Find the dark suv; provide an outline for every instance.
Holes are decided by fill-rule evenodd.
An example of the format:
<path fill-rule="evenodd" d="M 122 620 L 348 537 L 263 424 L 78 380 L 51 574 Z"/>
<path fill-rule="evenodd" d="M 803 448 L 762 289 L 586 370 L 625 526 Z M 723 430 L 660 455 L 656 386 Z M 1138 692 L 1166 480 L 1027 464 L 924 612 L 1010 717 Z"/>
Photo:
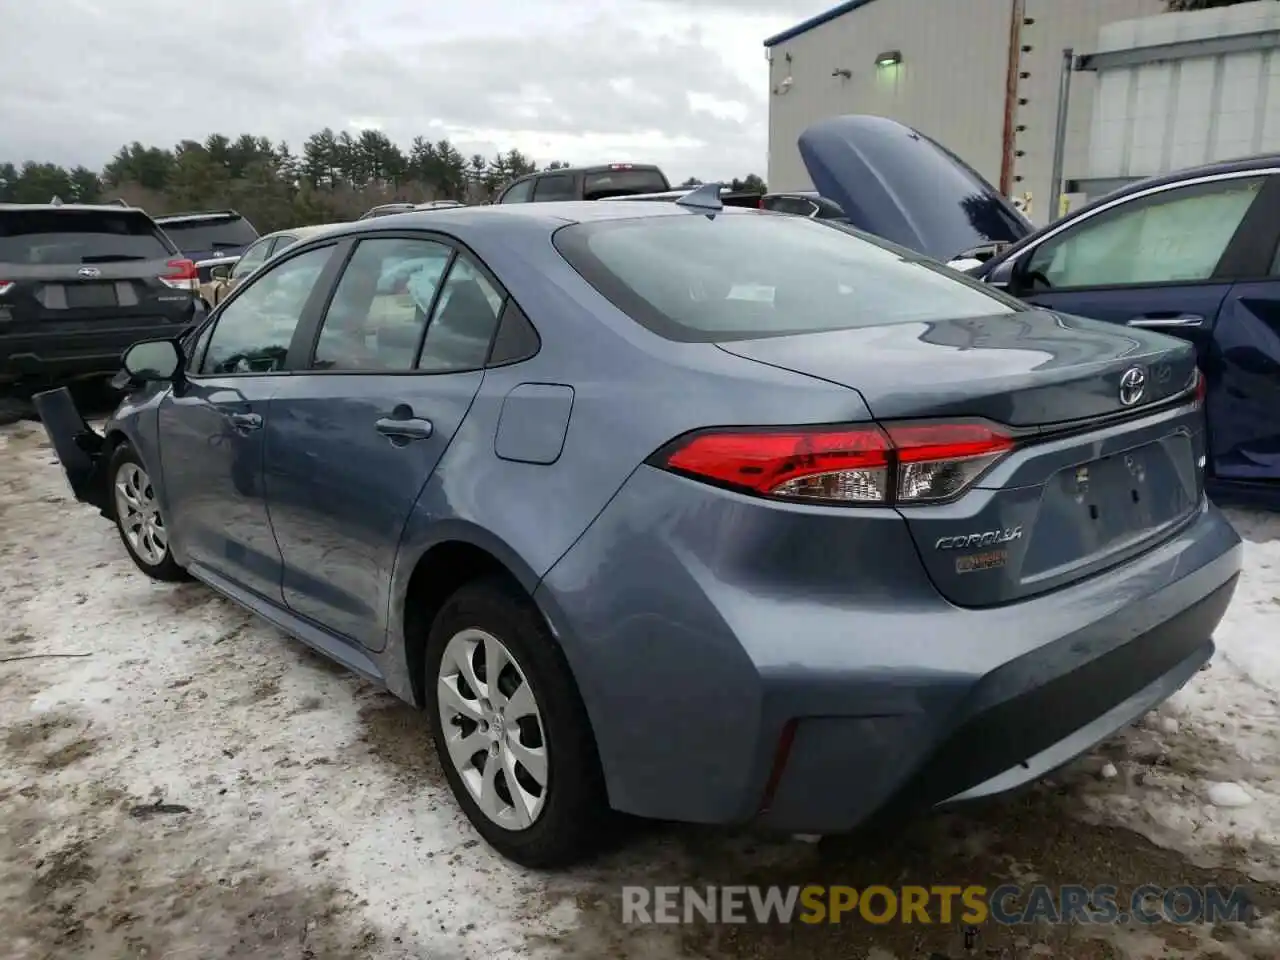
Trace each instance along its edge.
<path fill-rule="evenodd" d="M 156 222 L 177 246 L 184 256 L 197 263 L 200 282 L 208 282 L 211 266 L 201 266 L 201 261 L 219 258 L 239 257 L 260 235 L 249 220 L 233 209 L 173 214 L 157 217 Z"/>
<path fill-rule="evenodd" d="M 544 171 L 517 179 L 506 187 L 494 203 L 541 202 L 576 200 L 592 200 L 668 191 L 672 188 L 664 173 L 656 165 L 615 163 L 581 168 L 566 168 Z"/>
<path fill-rule="evenodd" d="M 204 317 L 196 301 L 196 268 L 143 210 L 116 205 L 0 204 L 0 391 L 25 393 L 44 385 L 115 374 L 120 370 L 121 353 L 134 342 L 151 337 L 177 335 Z"/>

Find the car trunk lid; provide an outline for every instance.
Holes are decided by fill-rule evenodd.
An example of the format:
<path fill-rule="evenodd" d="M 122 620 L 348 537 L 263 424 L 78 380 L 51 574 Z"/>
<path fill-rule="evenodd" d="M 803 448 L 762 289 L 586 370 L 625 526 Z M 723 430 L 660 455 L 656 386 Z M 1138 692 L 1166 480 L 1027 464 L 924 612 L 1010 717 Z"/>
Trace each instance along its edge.
<path fill-rule="evenodd" d="M 1033 226 L 993 185 L 947 149 L 916 130 L 884 117 L 853 115 L 830 118 L 811 125 L 799 137 L 798 150 L 817 192 L 840 205 L 853 226 L 944 262 L 972 251 L 996 249 L 1018 241 L 1033 232 Z"/>
<path fill-rule="evenodd" d="M 898 504 L 938 591 L 958 605 L 980 607 L 1022 599 L 1089 576 L 1148 549 L 1186 521 L 1199 507 L 1203 486 L 1203 414 L 1193 395 L 1198 378 L 1191 346 L 1159 334 L 1040 311 L 1025 311 L 1010 315 L 916 324 L 898 323 L 829 332 L 720 343 L 719 348 L 738 356 L 857 389 L 874 418 L 883 425 L 980 420 L 1004 427 L 1014 446 L 956 500 L 926 505 Z"/>

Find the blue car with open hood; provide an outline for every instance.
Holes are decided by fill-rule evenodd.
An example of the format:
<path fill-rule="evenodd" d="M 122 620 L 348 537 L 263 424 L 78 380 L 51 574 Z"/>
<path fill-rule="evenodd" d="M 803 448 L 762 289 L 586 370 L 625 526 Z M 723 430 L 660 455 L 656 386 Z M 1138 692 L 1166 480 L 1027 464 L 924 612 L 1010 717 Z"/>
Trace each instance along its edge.
<path fill-rule="evenodd" d="M 848 115 L 816 123 L 799 138 L 799 150 L 818 192 L 842 205 L 853 225 L 943 261 L 964 262 L 972 276 L 1046 310 L 1170 334 L 1191 344 L 1207 381 L 1209 487 L 1214 496 L 1280 509 L 1280 245 L 1280 156 L 1270 155 L 1206 165 L 1134 183 L 1036 231 L 990 183 L 940 145 L 918 132 L 886 118 Z"/>
<path fill-rule="evenodd" d="M 884 811 L 923 811 L 1005 791 L 1047 774 L 1161 703 L 1207 662 L 1241 570 L 1241 540 L 1205 494 L 1204 384 L 1193 345 L 1162 333 L 1038 309 L 909 249 L 839 224 L 723 205 L 712 184 L 672 203 L 605 201 L 474 206 L 357 221 L 299 241 L 252 273 L 189 337 L 140 342 L 123 357 L 132 392 L 100 431 L 89 428 L 64 389 L 40 394 L 36 405 L 77 498 L 102 510 L 140 571 L 163 582 L 193 577 L 427 713 L 435 749 L 457 801 L 479 833 L 505 856 L 534 867 L 562 864 L 600 848 L 613 813 L 814 833 L 849 830 Z"/>

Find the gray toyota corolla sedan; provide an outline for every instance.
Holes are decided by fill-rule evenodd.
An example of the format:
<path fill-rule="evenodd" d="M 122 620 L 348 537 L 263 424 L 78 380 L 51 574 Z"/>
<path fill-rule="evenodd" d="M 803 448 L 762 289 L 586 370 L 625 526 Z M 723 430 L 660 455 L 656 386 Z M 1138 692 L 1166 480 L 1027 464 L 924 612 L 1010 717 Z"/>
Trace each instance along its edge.
<path fill-rule="evenodd" d="M 883 810 L 923 809 L 1007 790 L 1056 768 L 1166 699 L 1208 659 L 1242 563 L 1238 536 L 1203 494 L 1203 386 L 1189 344 L 1159 334 L 1030 308 L 921 256 L 843 226 L 761 211 L 721 209 L 714 185 L 675 203 L 602 202 L 474 207 L 367 219 L 299 243 L 254 274 L 187 338 L 138 343 L 123 358 L 134 389 L 100 433 L 89 428 L 64 390 L 42 394 L 38 406 L 76 495 L 111 518 L 136 566 L 161 581 L 194 577 L 428 713 L 449 784 L 477 830 L 508 858 L 530 865 L 559 865 L 596 848 L 613 811 L 709 824 L 753 822 L 787 831 L 842 832 Z"/>

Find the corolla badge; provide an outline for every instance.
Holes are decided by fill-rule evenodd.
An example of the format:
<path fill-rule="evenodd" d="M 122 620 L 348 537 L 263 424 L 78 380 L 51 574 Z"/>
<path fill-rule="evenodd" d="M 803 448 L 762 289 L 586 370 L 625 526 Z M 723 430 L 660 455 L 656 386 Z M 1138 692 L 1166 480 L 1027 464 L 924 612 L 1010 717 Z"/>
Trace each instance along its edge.
<path fill-rule="evenodd" d="M 1022 538 L 1023 532 L 1021 525 L 1016 527 L 940 538 L 935 543 L 935 550 L 952 550 L 991 546 L 1008 543 Z"/>
<path fill-rule="evenodd" d="M 1146 374 L 1142 367 L 1135 366 L 1125 370 L 1120 379 L 1119 399 L 1122 406 L 1128 407 L 1137 404 L 1142 398 L 1145 392 L 1146 384 Z"/>
<path fill-rule="evenodd" d="M 77 274 L 79 277 L 88 279 L 101 277 L 101 270 L 94 267 L 82 267 L 78 269 Z"/>

